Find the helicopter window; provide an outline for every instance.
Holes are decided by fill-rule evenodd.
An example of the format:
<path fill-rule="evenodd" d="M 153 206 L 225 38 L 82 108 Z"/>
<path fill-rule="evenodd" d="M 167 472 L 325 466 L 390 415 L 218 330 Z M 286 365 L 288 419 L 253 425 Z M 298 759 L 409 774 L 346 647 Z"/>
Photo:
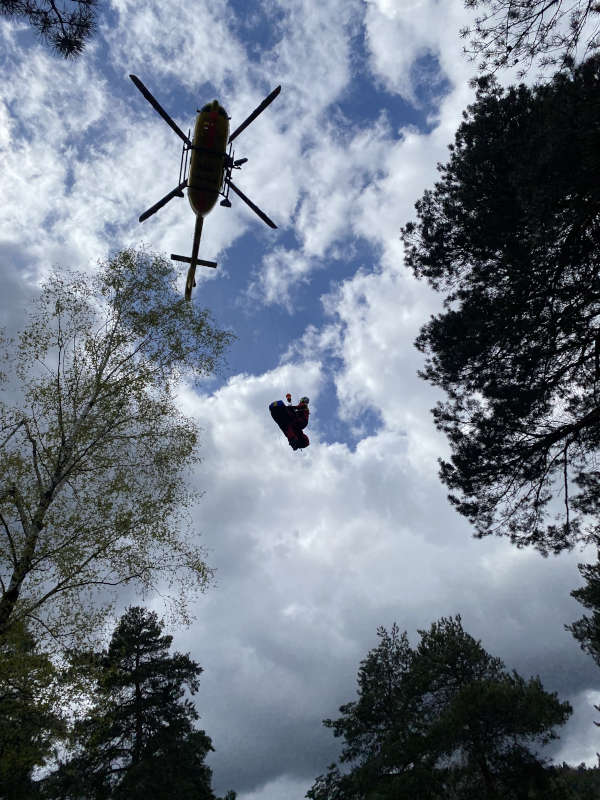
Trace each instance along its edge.
<path fill-rule="evenodd" d="M 218 111 L 219 115 L 226 118 L 227 116 L 224 108 L 223 108 L 219 106 Z"/>
<path fill-rule="evenodd" d="M 202 107 L 201 112 L 206 112 L 211 110 L 213 104 L 209 103 Z"/>

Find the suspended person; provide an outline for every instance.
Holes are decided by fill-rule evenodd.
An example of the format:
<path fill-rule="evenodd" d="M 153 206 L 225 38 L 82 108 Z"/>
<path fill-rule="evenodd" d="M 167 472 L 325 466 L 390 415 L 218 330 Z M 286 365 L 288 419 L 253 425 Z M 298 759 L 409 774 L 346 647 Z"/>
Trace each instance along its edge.
<path fill-rule="evenodd" d="M 287 393 L 286 397 L 288 404 L 286 406 L 282 400 L 272 402 L 269 407 L 270 412 L 272 417 L 284 434 L 293 450 L 302 449 L 309 446 L 309 440 L 303 431 L 308 424 L 310 412 L 308 406 L 309 402 L 309 398 L 305 396 L 301 397 L 298 405 L 291 404 L 291 395 Z"/>

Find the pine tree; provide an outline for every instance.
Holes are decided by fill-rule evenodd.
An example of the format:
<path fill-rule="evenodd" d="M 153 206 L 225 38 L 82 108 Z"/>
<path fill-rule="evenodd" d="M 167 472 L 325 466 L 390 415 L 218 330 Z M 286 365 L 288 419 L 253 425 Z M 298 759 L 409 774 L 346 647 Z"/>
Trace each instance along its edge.
<path fill-rule="evenodd" d="M 391 632 L 378 628 L 380 643 L 361 663 L 358 675 L 358 700 L 341 706 L 339 720 L 324 720 L 324 724 L 346 740 L 339 761 L 347 767 L 344 773 L 334 764 L 317 780 L 306 796 L 315 800 L 397 800 L 415 798 L 434 800 L 451 797 L 478 800 L 517 800 L 521 797 L 553 798 L 551 777 L 532 747 L 555 738 L 554 727 L 564 723 L 572 711 L 568 703 L 560 703 L 555 694 L 545 692 L 538 677 L 526 681 L 515 672 L 509 675 L 500 659 L 493 657 L 463 629 L 460 616 L 436 621 L 428 631 L 419 631 L 422 640 L 414 650 L 410 646 L 405 632 L 401 636 L 395 623 Z"/>
<path fill-rule="evenodd" d="M 475 19 L 475 26 L 463 28 L 460 32 L 462 38 L 473 37 L 465 52 L 480 60 L 479 70 L 494 72 L 501 67 L 518 65 L 520 76 L 524 75 L 538 58 L 541 67 L 552 66 L 564 67 L 572 65 L 579 45 L 584 44 L 586 54 L 597 49 L 600 39 L 600 22 L 597 16 L 600 11 L 600 4 L 595 0 L 511 0 L 465 0 L 465 6 L 470 9 L 482 9 L 482 13 Z"/>
<path fill-rule="evenodd" d="M 47 797 L 65 800 L 173 800 L 216 800 L 210 786 L 212 772 L 203 761 L 212 748 L 210 738 L 193 724 L 200 718 L 191 700 L 185 697 L 186 689 L 193 695 L 197 692 L 202 668 L 187 655 L 179 653 L 168 654 L 173 637 L 162 634 L 162 624 L 154 613 L 139 607 L 130 607 L 120 620 L 113 634 L 108 650 L 87 662 L 96 664 L 97 678 L 92 707 L 86 717 L 75 724 L 73 754 L 46 783 Z"/>
<path fill-rule="evenodd" d="M 59 3 L 52 0 L 0 0 L 0 15 L 26 18 L 44 43 L 48 45 L 56 52 L 66 58 L 72 58 L 81 54 L 88 40 L 94 31 L 97 0 L 63 0 Z"/>
<path fill-rule="evenodd" d="M 579 643 L 582 650 L 592 656 L 596 663 L 600 668 L 600 560 L 594 564 L 578 564 L 579 570 L 585 581 L 585 585 L 570 593 L 576 599 L 587 609 L 591 611 L 591 615 L 585 615 L 570 625 L 565 626 Z M 600 712 L 600 705 L 594 705 L 595 709 Z M 600 722 L 596 722 L 596 726 L 600 726 Z"/>
<path fill-rule="evenodd" d="M 428 357 L 422 377 L 444 390 L 448 398 L 434 409 L 435 424 L 447 435 L 452 456 L 442 463 L 441 476 L 458 511 L 472 521 L 477 535 L 508 535 L 516 545 L 534 544 L 542 553 L 556 552 L 600 535 L 600 474 L 597 468 L 600 439 L 600 134 L 598 123 L 600 88 L 600 59 L 591 59 L 571 74 L 558 74 L 549 86 L 501 88 L 491 80 L 483 81 L 475 104 L 468 109 L 438 183 L 416 203 L 418 221 L 403 228 L 407 265 L 444 296 L 444 310 L 424 325 L 415 344 Z"/>
<path fill-rule="evenodd" d="M 15 627 L 0 643 L 0 799 L 5 800 L 18 800 L 37 797 L 37 786 L 32 777 L 33 769 L 46 765 L 56 744 L 66 734 L 66 721 L 60 711 L 60 685 L 58 672 L 46 654 L 39 651 L 30 633 L 23 627 Z"/>

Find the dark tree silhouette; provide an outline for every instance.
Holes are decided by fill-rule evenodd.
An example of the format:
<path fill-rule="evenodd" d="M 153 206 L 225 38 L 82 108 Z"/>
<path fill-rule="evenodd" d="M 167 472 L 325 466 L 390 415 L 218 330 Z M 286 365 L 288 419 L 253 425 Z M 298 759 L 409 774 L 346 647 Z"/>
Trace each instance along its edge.
<path fill-rule="evenodd" d="M 88 714 L 74 725 L 72 757 L 62 763 L 58 771 L 44 782 L 47 797 L 65 800 L 126 800 L 173 800 L 215 800 L 210 784 L 212 772 L 203 761 L 212 748 L 210 737 L 193 726 L 199 716 L 192 702 L 185 697 L 186 689 L 192 694 L 197 692 L 202 668 L 187 655 L 179 653 L 169 654 L 172 636 L 162 636 L 162 626 L 155 613 L 133 606 L 122 617 L 114 631 L 107 653 L 86 659 L 97 675 L 93 705 Z M 87 662 L 80 656 L 80 667 Z"/>
<path fill-rule="evenodd" d="M 585 585 L 570 593 L 576 599 L 587 609 L 591 611 L 591 615 L 585 615 L 570 625 L 565 626 L 579 643 L 582 650 L 592 656 L 596 663 L 600 668 L 600 560 L 594 564 L 578 564 L 579 570 L 585 581 Z M 595 705 L 595 709 L 600 712 L 600 705 Z M 596 722 L 596 726 L 600 726 L 600 722 Z"/>
<path fill-rule="evenodd" d="M 565 800 L 596 800 L 600 795 L 600 769 L 598 766 L 591 768 L 586 767 L 585 763 L 582 763 L 576 767 L 564 763 L 560 766 L 552 767 L 552 772 L 555 777 L 556 782 L 564 788 L 561 797 Z"/>
<path fill-rule="evenodd" d="M 599 46 L 600 18 L 596 16 L 600 11 L 600 4 L 595 0 L 464 0 L 467 9 L 482 9 L 482 13 L 476 17 L 473 27 L 464 27 L 460 32 L 462 39 L 472 37 L 465 51 L 474 60 L 479 58 L 479 70 L 495 73 L 501 67 L 519 65 L 519 75 L 523 76 L 538 58 L 540 67 L 555 66 L 562 68 L 572 66 L 578 46 L 584 38 L 585 49 L 584 58 Z"/>
<path fill-rule="evenodd" d="M 66 722 L 60 711 L 60 688 L 59 674 L 46 654 L 39 651 L 32 637 L 25 627 L 17 626 L 0 643 L 0 799 L 38 798 L 37 785 L 32 777 L 34 769 L 46 765 L 54 746 L 66 734 Z"/>
<path fill-rule="evenodd" d="M 584 607 L 592 611 L 591 616 L 585 615 L 576 622 L 566 628 L 571 631 L 580 644 L 583 650 L 593 657 L 596 662 L 600 667 L 600 563 L 593 564 L 579 564 L 579 569 L 587 584 L 571 592 L 572 596 L 578 600 Z"/>
<path fill-rule="evenodd" d="M 441 462 L 441 478 L 451 490 L 450 501 L 474 524 L 477 537 L 493 533 L 510 536 L 517 545 L 534 544 L 544 554 L 600 537 L 600 473 L 597 467 L 600 439 L 600 58 L 594 57 L 569 75 L 558 73 L 550 84 L 529 89 L 523 85 L 503 90 L 491 79 L 482 79 L 475 104 L 468 108 L 438 183 L 417 202 L 418 221 L 403 228 L 407 265 L 445 295 L 443 313 L 434 316 L 422 329 L 415 345 L 428 356 L 422 377 L 445 390 L 448 399 L 434 410 L 435 423 L 448 436 L 452 460 Z"/>
<path fill-rule="evenodd" d="M 515 672 L 507 673 L 501 660 L 493 657 L 462 628 L 460 616 L 434 622 L 429 631 L 419 631 L 421 642 L 412 650 L 405 632 L 401 636 L 395 623 L 390 632 L 379 627 L 380 644 L 361 663 L 358 675 L 358 700 L 342 706 L 340 719 L 323 722 L 345 741 L 340 760 L 348 769 L 344 774 L 335 764 L 317 780 L 306 796 L 315 800 L 387 800 L 416 797 L 433 800 L 449 797 L 514 800 L 521 797 L 550 798 L 554 790 L 548 773 L 533 748 L 556 737 L 553 727 L 564 724 L 572 708 L 544 690 L 538 677 L 526 681 Z"/>
<path fill-rule="evenodd" d="M 49 45 L 54 51 L 66 58 L 76 57 L 82 52 L 95 27 L 95 19 L 97 0 L 63 0 L 59 3 L 52 0 L 0 0 L 0 14 L 10 17 L 25 17 L 36 31 L 44 43 Z"/>

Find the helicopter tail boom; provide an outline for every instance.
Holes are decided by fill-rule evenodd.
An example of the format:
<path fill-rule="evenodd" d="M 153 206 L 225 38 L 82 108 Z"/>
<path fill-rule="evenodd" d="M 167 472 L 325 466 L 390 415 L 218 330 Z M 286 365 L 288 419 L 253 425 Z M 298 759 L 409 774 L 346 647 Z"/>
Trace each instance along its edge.
<path fill-rule="evenodd" d="M 197 214 L 195 227 L 193 244 L 191 257 L 187 257 L 175 254 L 171 254 L 171 259 L 190 264 L 186 280 L 185 297 L 187 301 L 191 301 L 192 290 L 195 286 L 195 272 L 198 265 L 209 267 L 216 268 L 218 262 L 209 261 L 198 258 L 199 249 L 203 223 L 203 217 Z"/>

